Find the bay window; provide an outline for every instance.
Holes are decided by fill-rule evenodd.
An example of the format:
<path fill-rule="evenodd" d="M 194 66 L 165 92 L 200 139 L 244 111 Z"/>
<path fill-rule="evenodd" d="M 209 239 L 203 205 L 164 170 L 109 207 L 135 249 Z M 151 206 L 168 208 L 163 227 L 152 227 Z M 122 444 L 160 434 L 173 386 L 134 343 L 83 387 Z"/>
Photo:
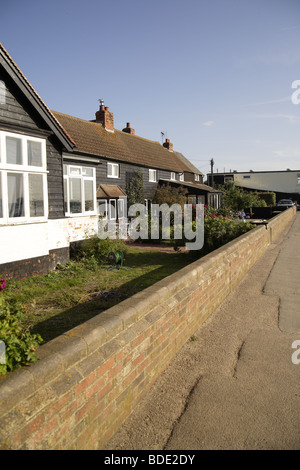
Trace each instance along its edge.
<path fill-rule="evenodd" d="M 69 165 L 65 164 L 64 167 L 64 195 L 65 211 L 66 215 L 92 215 L 96 214 L 96 186 L 95 169 L 90 167 Z"/>
<path fill-rule="evenodd" d="M 0 223 L 5 224 L 9 223 L 28 222 L 46 218 L 48 209 L 47 190 L 46 153 L 46 140 L 42 139 L 9 132 L 0 131 Z"/>

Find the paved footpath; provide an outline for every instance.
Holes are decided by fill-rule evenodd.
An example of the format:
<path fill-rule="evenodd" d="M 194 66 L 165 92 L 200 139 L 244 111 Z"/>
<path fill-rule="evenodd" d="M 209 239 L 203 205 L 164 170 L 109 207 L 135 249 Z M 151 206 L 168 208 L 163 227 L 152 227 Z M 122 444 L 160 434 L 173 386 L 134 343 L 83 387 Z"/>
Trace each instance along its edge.
<path fill-rule="evenodd" d="M 106 448 L 110 450 L 200 450 L 204 449 L 251 450 L 261 449 L 274 450 L 300 450 L 300 212 L 291 226 L 276 242 L 272 244 L 236 289 L 195 334 L 179 353 Z"/>

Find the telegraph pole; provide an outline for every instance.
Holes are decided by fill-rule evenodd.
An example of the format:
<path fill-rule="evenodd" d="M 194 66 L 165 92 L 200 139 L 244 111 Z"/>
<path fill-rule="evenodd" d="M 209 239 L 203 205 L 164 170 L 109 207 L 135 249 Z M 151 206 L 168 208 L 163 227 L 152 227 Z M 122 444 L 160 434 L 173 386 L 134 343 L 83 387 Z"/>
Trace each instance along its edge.
<path fill-rule="evenodd" d="M 214 186 L 213 175 L 213 170 L 214 162 L 213 157 L 210 161 L 211 169 L 211 184 L 212 188 Z"/>

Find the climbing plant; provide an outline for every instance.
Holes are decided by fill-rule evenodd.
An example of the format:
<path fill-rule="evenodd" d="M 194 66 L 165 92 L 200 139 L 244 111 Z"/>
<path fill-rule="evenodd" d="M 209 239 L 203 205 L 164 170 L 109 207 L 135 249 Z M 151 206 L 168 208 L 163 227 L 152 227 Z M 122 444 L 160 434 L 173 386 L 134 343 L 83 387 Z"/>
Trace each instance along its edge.
<path fill-rule="evenodd" d="M 143 186 L 143 177 L 142 172 L 138 171 L 134 173 L 133 173 L 126 185 L 127 202 L 128 206 L 129 207 L 134 204 L 142 204 L 144 203 Z"/>

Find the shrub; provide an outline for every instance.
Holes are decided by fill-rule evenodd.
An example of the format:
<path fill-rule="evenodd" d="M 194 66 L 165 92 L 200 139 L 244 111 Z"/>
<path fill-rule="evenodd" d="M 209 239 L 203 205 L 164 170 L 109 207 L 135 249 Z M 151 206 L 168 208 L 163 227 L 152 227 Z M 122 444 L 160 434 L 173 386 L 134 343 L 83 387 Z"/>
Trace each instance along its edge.
<path fill-rule="evenodd" d="M 93 267 L 95 261 L 99 264 L 106 264 L 108 261 L 108 256 L 111 251 L 119 250 L 123 252 L 124 256 L 127 252 L 127 247 L 122 239 L 101 239 L 96 236 L 94 236 L 83 241 L 78 249 L 77 256 L 82 259 L 87 267 Z"/>
<path fill-rule="evenodd" d="M 257 193 L 246 191 L 241 188 L 236 186 L 233 182 L 229 182 L 221 189 L 223 193 L 222 200 L 223 206 L 228 208 L 234 211 L 241 211 L 246 208 L 253 207 L 262 207 L 267 205 L 265 200 L 261 199 Z"/>
<path fill-rule="evenodd" d="M 275 206 L 276 204 L 276 194 L 273 192 L 260 192 L 256 194 L 258 195 L 260 201 L 264 201 L 266 206 Z"/>
<path fill-rule="evenodd" d="M 169 184 L 165 184 L 157 188 L 152 202 L 160 205 L 165 203 L 171 206 L 176 203 L 176 204 L 180 204 L 182 209 L 186 201 L 187 190 L 182 187 L 176 188 L 178 187 L 173 187 Z"/>
<path fill-rule="evenodd" d="M 30 333 L 30 329 L 28 325 L 24 324 L 23 317 L 25 311 L 25 307 L 18 305 L 10 306 L 4 297 L 0 297 L 0 340 L 5 344 L 5 361 L 1 360 L 0 367 L 0 374 L 5 374 L 10 371 L 12 371 L 30 363 L 35 362 L 38 358 L 35 352 L 37 348 L 43 341 L 40 335 Z"/>

